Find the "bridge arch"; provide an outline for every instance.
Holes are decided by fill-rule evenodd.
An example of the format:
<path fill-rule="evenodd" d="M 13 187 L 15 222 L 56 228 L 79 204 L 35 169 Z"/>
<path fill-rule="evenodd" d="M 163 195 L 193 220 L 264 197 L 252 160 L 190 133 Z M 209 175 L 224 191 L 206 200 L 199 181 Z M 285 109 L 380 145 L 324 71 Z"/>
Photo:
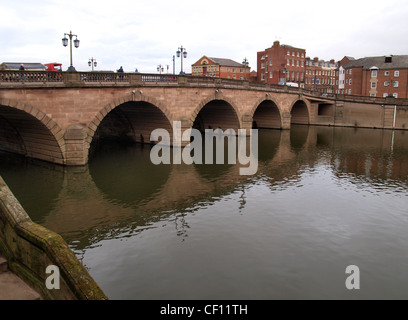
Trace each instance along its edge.
<path fill-rule="evenodd" d="M 294 124 L 299 124 L 308 125 L 310 122 L 311 113 L 310 110 L 310 106 L 308 102 L 302 98 L 298 99 L 296 99 L 292 104 L 289 110 L 290 110 L 291 118 L 291 125 Z"/>
<path fill-rule="evenodd" d="M 65 151 L 63 132 L 58 124 L 43 112 L 34 106 L 6 99 L 0 98 L 0 150 L 20 154 L 27 157 L 64 165 L 66 162 L 64 155 Z"/>
<path fill-rule="evenodd" d="M 91 144 L 105 138 L 122 139 L 126 139 L 133 142 L 144 143 L 150 143 L 150 133 L 155 129 L 162 128 L 167 130 L 172 134 L 172 115 L 166 106 L 165 106 L 157 99 L 143 95 L 139 90 L 138 94 L 134 93 L 114 100 L 99 111 L 93 119 L 88 125 L 87 132 L 87 142 L 91 148 Z"/>
<path fill-rule="evenodd" d="M 279 105 L 275 99 L 269 95 L 264 98 L 260 98 L 253 107 L 250 112 L 253 122 L 253 128 L 265 128 L 282 129 L 282 111 Z"/>
<path fill-rule="evenodd" d="M 234 101 L 220 93 L 216 92 L 216 94 L 208 97 L 200 102 L 198 106 L 193 110 L 190 120 L 193 125 L 192 127 L 200 130 L 221 128 L 222 130 L 233 129 L 237 132 L 242 126 L 242 121 L 239 110 Z"/>

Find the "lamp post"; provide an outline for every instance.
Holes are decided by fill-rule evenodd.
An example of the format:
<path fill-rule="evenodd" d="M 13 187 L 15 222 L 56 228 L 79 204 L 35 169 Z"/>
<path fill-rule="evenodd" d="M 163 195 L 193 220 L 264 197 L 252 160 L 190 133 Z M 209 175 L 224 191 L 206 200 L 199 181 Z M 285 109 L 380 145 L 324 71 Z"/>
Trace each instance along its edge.
<path fill-rule="evenodd" d="M 161 74 L 162 73 L 164 69 L 162 65 L 161 64 L 157 67 L 157 71 Z"/>
<path fill-rule="evenodd" d="M 184 75 L 185 73 L 183 71 L 183 57 L 185 58 L 187 57 L 187 53 L 186 48 L 184 48 L 181 46 L 176 53 L 177 55 L 177 57 L 181 57 L 181 70 L 180 75 Z"/>
<path fill-rule="evenodd" d="M 97 65 L 97 62 L 95 58 L 94 60 L 93 56 L 90 60 L 89 58 L 88 64 L 91 68 L 92 65 L 92 71 L 94 71 L 94 67 L 98 66 Z"/>
<path fill-rule="evenodd" d="M 65 36 L 68 36 L 70 41 L 70 66 L 67 71 L 75 72 L 76 71 L 74 67 L 73 68 L 72 51 L 72 39 L 75 35 L 74 45 L 76 49 L 77 47 L 78 49 L 80 41 L 77 39 L 77 35 L 72 34 L 72 31 L 69 32 L 71 33 L 64 33 L 64 38 L 62 38 L 62 43 L 65 48 L 68 44 L 68 38 Z"/>
<path fill-rule="evenodd" d="M 246 57 L 245 57 L 242 63 L 244 67 L 244 80 L 248 80 L 247 79 L 245 75 L 246 73 L 246 68 L 248 68 L 249 64 L 249 63 Z"/>
<path fill-rule="evenodd" d="M 286 85 L 287 77 L 288 70 L 285 68 L 283 69 L 284 83 L 282 84 Z"/>

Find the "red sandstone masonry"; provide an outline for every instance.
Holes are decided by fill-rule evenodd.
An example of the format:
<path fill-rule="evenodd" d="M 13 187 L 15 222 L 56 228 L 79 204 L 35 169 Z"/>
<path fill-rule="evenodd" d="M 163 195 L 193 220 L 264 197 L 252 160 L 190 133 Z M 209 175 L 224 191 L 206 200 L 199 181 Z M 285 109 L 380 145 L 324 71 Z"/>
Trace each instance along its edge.
<path fill-rule="evenodd" d="M 16 126 L 22 128 L 27 125 L 35 127 L 34 123 L 42 124 L 47 129 L 41 132 L 38 128 L 35 134 L 37 138 L 43 137 L 43 141 L 27 140 L 31 145 L 29 154 L 34 154 L 34 149 L 42 145 L 41 150 L 46 150 L 50 144 L 59 147 L 64 159 L 57 161 L 69 164 L 86 164 L 88 156 L 87 152 L 93 136 L 100 124 L 113 109 L 129 102 L 132 106 L 125 108 L 128 115 L 133 114 L 132 108 L 138 109 L 144 103 L 150 103 L 152 110 L 160 110 L 169 124 L 176 120 L 181 120 L 185 129 L 192 125 L 199 113 L 212 101 L 220 101 L 220 110 L 227 106 L 235 113 L 240 128 L 251 128 L 254 115 L 263 101 L 269 101 L 276 106 L 276 116 L 264 110 L 264 115 L 271 127 L 289 129 L 294 116 L 292 108 L 298 100 L 306 106 L 307 113 L 299 121 L 303 123 L 354 126 L 353 114 L 362 110 L 369 113 L 375 110 L 372 115 L 359 116 L 357 123 L 362 126 L 381 126 L 382 120 L 378 120 L 379 109 L 381 110 L 383 102 L 364 101 L 359 104 L 352 102 L 337 106 L 335 101 L 305 94 L 301 91 L 284 88 L 275 91 L 261 87 L 257 89 L 248 89 L 249 85 L 230 87 L 226 85 L 216 85 L 204 87 L 185 84 L 181 86 L 174 85 L 158 86 L 151 85 L 141 87 L 129 86 L 115 87 L 41 88 L 9 89 L 0 87 L 0 113 L 9 118 L 15 109 L 20 109 L 30 115 L 24 126 L 22 119 Z M 158 118 L 151 118 L 146 124 L 145 128 L 138 128 L 145 139 L 154 126 L 165 124 Z M 234 122 L 235 117 L 228 116 L 215 120 L 222 113 L 212 112 L 212 124 L 223 125 Z M 332 106 L 332 117 L 317 115 L 318 104 L 323 102 Z M 398 110 L 397 126 L 402 129 L 408 128 L 408 114 Z M 80 137 L 74 139 L 66 135 L 67 129 L 73 125 L 79 125 Z M 39 150 L 38 156 L 43 158 L 48 155 L 51 161 L 55 161 L 56 153 L 49 154 Z M 132 121 L 137 124 L 137 114 L 135 113 Z M 335 111 L 342 107 L 342 112 Z M 389 127 L 389 123 L 382 126 Z"/>

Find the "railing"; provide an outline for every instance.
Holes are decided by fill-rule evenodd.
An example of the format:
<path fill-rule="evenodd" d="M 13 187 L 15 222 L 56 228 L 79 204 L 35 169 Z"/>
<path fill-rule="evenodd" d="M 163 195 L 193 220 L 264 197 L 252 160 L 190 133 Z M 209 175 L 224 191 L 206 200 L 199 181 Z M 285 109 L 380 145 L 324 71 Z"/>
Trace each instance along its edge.
<path fill-rule="evenodd" d="M 80 72 L 80 81 L 84 82 L 85 83 L 110 83 L 125 82 L 129 82 L 129 74 L 125 73 L 103 72 Z"/>
<path fill-rule="evenodd" d="M 319 98 L 325 98 L 337 100 L 355 100 L 365 102 L 373 102 L 386 104 L 390 104 L 408 105 L 408 99 L 375 97 L 325 93 L 294 87 L 242 80 L 227 79 L 211 77 L 185 76 L 166 74 L 161 75 L 157 74 L 126 73 L 110 72 L 66 72 L 44 71 L 26 71 L 0 70 L 0 87 L 7 87 L 37 85 L 43 86 L 62 85 L 70 86 L 112 85 L 181 85 L 210 87 L 231 87 L 239 89 L 252 90 L 259 90 L 269 92 L 273 91 L 278 92 L 296 93 Z"/>
<path fill-rule="evenodd" d="M 166 75 L 148 74 L 141 74 L 141 78 L 142 82 L 152 83 L 150 82 L 158 83 L 177 83 L 178 81 L 178 77 L 175 75 L 170 75 L 164 74 Z"/>
<path fill-rule="evenodd" d="M 189 76 L 186 78 L 187 83 L 192 83 L 201 84 L 205 83 L 206 84 L 212 84 L 216 83 L 217 79 L 219 82 L 219 78 L 209 77 L 190 76 Z"/>
<path fill-rule="evenodd" d="M 58 82 L 64 82 L 63 72 L 47 71 L 49 72 L 43 71 L 0 71 L 0 82 L 3 83 L 35 83 Z"/>

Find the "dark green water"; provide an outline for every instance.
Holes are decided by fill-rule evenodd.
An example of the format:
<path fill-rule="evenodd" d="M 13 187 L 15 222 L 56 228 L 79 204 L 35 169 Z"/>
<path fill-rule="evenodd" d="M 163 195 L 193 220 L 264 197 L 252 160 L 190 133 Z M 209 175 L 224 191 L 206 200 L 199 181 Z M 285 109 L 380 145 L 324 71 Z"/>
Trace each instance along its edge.
<path fill-rule="evenodd" d="M 408 132 L 361 129 L 298 126 L 289 131 L 264 130 L 259 132 L 259 169 L 255 176 L 239 176 L 239 165 L 153 165 L 150 161 L 150 147 L 109 145 L 96 152 L 88 167 L 81 168 L 66 168 L 27 160 L 13 155 L 0 153 L 0 173 L 34 221 L 61 234 L 110 299 L 408 299 Z M 348 290 L 344 284 L 348 276 L 345 271 L 350 264 L 360 268 L 360 290 Z"/>

